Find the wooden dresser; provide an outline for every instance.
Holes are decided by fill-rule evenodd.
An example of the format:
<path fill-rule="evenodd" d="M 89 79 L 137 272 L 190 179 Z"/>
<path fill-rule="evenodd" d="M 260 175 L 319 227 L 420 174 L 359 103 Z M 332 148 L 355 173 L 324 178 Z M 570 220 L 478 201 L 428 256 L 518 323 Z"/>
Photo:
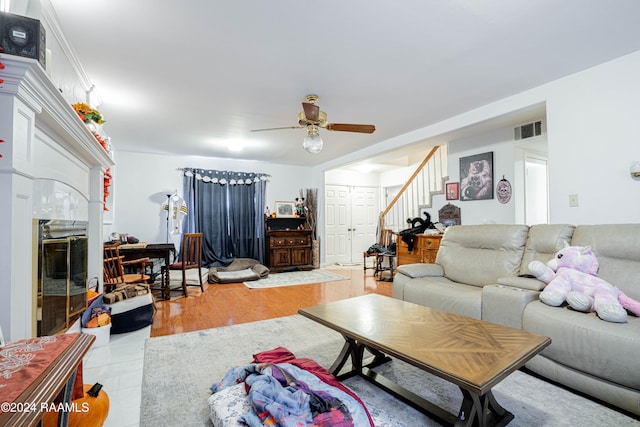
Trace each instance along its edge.
<path fill-rule="evenodd" d="M 404 264 L 421 263 L 434 263 L 436 258 L 442 237 L 442 234 L 432 235 L 417 234 L 415 237 L 414 247 L 411 253 L 408 253 L 408 245 L 402 240 L 400 235 L 397 236 L 397 246 L 396 250 L 397 260 L 397 267 Z"/>
<path fill-rule="evenodd" d="M 265 218 L 265 227 L 267 264 L 272 272 L 291 270 L 311 270 L 313 267 L 311 263 L 311 242 L 312 238 L 310 229 L 302 229 L 306 223 L 306 218 Z"/>

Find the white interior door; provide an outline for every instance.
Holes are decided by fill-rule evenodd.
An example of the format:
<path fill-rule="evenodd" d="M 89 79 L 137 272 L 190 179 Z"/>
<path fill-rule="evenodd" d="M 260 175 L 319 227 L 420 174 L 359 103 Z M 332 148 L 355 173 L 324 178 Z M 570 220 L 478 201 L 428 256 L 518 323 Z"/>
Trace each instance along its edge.
<path fill-rule="evenodd" d="M 350 247 L 348 253 L 347 248 L 350 244 L 348 241 L 349 237 L 350 221 L 350 207 L 349 187 L 345 186 L 327 185 L 325 188 L 325 232 L 326 234 L 324 243 L 326 256 L 326 264 L 333 264 L 343 262 L 350 257 Z"/>
<path fill-rule="evenodd" d="M 541 157 L 525 156 L 525 223 L 528 225 L 543 224 L 547 224 L 549 216 L 548 207 L 548 181 L 547 160 Z"/>
<path fill-rule="evenodd" d="M 352 236 L 351 245 L 351 262 L 361 262 L 363 259 L 363 252 L 376 242 L 376 230 L 378 223 L 379 214 L 378 189 L 369 187 L 352 187 L 351 196 L 351 232 Z"/>
<path fill-rule="evenodd" d="M 379 211 L 378 189 L 370 187 L 354 187 L 334 185 L 326 185 L 325 190 L 325 242 L 326 264 L 361 262 L 363 252 L 375 242 L 375 236 Z"/>

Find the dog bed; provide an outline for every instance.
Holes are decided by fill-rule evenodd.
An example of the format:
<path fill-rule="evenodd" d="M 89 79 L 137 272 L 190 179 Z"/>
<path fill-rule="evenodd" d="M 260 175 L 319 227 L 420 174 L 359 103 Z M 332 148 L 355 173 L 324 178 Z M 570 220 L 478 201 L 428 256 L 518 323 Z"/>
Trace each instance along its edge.
<path fill-rule="evenodd" d="M 209 269 L 208 280 L 209 283 L 236 283 L 257 280 L 268 276 L 270 271 L 267 267 L 261 264 L 257 260 L 249 258 L 236 258 L 227 267 L 212 267 Z"/>

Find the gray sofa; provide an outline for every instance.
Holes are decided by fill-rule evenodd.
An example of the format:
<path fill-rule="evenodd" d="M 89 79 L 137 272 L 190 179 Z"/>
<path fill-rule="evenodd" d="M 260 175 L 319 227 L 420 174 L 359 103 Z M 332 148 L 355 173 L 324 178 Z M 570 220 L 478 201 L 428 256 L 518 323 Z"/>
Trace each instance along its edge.
<path fill-rule="evenodd" d="M 566 243 L 577 246 L 591 246 L 598 258 L 600 265 L 599 276 L 618 287 L 631 297 L 640 301 L 640 224 L 598 225 L 584 225 L 576 226 L 564 225 L 495 225 L 457 226 L 449 228 L 444 235 L 435 264 L 414 264 L 400 266 L 394 278 L 392 297 L 463 315 L 526 330 L 550 337 L 553 343 L 526 365 L 529 369 L 547 378 L 602 400 L 640 416 L 640 364 L 637 360 L 640 353 L 640 318 L 630 315 L 624 324 L 601 321 L 594 313 L 580 313 L 565 307 L 550 307 L 538 300 L 538 295 L 546 284 L 529 276 L 528 264 L 533 260 L 547 262 Z"/>

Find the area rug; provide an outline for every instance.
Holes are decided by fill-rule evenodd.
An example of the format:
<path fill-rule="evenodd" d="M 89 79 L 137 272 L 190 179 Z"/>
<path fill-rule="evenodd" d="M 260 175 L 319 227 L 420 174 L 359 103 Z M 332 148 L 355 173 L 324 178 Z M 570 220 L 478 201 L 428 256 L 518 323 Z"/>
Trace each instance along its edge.
<path fill-rule="evenodd" d="M 188 333 L 147 339 L 145 347 L 140 426 L 212 426 L 209 416 L 207 401 L 210 395 L 209 387 L 215 382 L 219 381 L 230 367 L 249 363 L 255 353 L 281 346 L 288 347 L 296 356 L 313 358 L 325 367 L 329 367 L 342 347 L 343 339 L 338 333 L 299 315 Z M 509 426 L 551 426 L 558 427 L 591 426 L 639 426 L 640 422 L 614 410 L 518 370 L 493 388 L 497 401 L 516 416 Z M 436 426 L 440 424 L 394 398 L 360 378 L 350 378 L 344 382 L 359 395 L 367 406 L 377 427 L 401 427 Z M 457 387 L 395 359 L 375 370 L 449 411 L 456 414 L 463 397 Z"/>
<path fill-rule="evenodd" d="M 331 281 L 348 280 L 349 277 L 338 274 L 326 270 L 318 269 L 305 271 L 297 271 L 277 273 L 271 273 L 266 278 L 253 281 L 243 282 L 248 287 L 254 289 L 268 288 L 284 286 L 289 286 L 305 284 L 327 282 Z"/>

